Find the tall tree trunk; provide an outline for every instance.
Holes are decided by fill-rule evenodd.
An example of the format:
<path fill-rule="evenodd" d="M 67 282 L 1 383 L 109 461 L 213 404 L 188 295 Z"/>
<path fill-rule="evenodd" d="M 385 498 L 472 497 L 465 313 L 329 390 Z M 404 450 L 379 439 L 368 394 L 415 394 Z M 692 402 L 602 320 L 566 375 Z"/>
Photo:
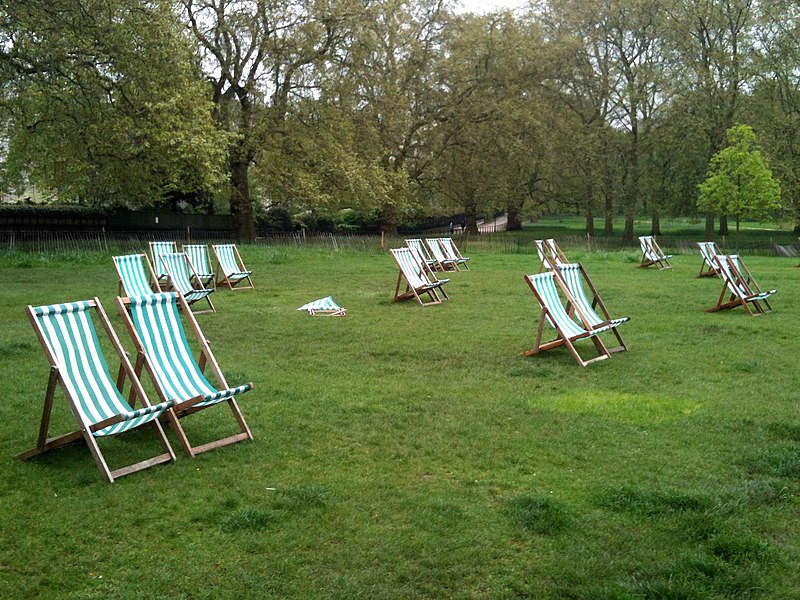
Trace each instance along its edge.
<path fill-rule="evenodd" d="M 464 202 L 464 215 L 466 226 L 466 233 L 476 235 L 479 233 L 477 225 L 477 204 L 474 198 L 474 193 L 471 193 L 469 199 Z"/>
<path fill-rule="evenodd" d="M 653 209 L 651 213 L 651 230 L 650 235 L 657 236 L 661 235 L 660 224 L 660 215 L 657 209 Z"/>
<path fill-rule="evenodd" d="M 585 233 L 590 236 L 594 237 L 594 187 L 590 182 L 586 187 L 586 201 L 585 224 Z"/>
<path fill-rule="evenodd" d="M 243 241 L 251 241 L 255 239 L 255 229 L 252 203 L 250 198 L 249 181 L 249 158 L 240 158 L 234 153 L 230 160 L 230 181 L 231 187 L 230 206 L 234 232 L 237 238 Z"/>
<path fill-rule="evenodd" d="M 387 235 L 397 235 L 398 231 L 398 220 L 396 208 L 393 204 L 384 204 L 382 207 L 380 221 L 381 231 Z"/>
<path fill-rule="evenodd" d="M 719 232 L 718 230 L 719 235 L 728 235 L 729 233 L 728 223 L 728 219 L 727 215 L 723 214 L 719 217 Z"/>
<path fill-rule="evenodd" d="M 635 122 L 632 125 L 630 145 L 628 159 L 628 179 L 625 194 L 625 221 L 623 235 L 623 241 L 632 241 L 634 238 L 634 225 L 637 197 L 638 199 L 639 178 L 638 129 Z M 634 108 L 632 114 L 638 114 Z"/>
<path fill-rule="evenodd" d="M 522 230 L 522 224 L 520 216 L 520 210 L 525 200 L 514 199 L 509 201 L 506 208 L 507 216 L 507 231 L 518 231 Z"/>
<path fill-rule="evenodd" d="M 706 213 L 705 226 L 705 241 L 712 241 L 714 233 L 714 213 Z"/>

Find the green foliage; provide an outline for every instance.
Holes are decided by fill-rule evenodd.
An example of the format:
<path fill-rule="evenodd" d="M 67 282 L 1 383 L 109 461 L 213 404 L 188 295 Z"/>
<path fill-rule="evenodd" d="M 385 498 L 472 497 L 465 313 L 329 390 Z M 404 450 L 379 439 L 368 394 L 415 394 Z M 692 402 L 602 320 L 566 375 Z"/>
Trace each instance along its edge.
<path fill-rule="evenodd" d="M 728 130 L 728 146 L 712 157 L 707 179 L 699 185 L 698 209 L 704 212 L 734 215 L 738 221 L 744 218 L 763 220 L 780 208 L 780 184 L 773 178 L 766 159 L 759 149 L 755 147 L 755 135 L 751 127 L 744 125 L 737 125 Z"/>

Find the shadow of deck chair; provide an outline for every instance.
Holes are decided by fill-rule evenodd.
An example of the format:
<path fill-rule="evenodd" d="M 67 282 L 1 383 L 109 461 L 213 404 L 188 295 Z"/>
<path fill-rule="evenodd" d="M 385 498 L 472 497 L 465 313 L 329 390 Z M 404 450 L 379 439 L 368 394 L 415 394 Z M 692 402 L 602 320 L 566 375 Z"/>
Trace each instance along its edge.
<path fill-rule="evenodd" d="M 716 255 L 713 259 L 718 268 L 719 273 L 724 282 L 723 288 L 715 306 L 705 311 L 711 312 L 726 310 L 742 306 L 749 315 L 757 316 L 773 310 L 767 299 L 778 291 L 776 290 L 762 291 L 742 260 L 738 255 Z"/>
<path fill-rule="evenodd" d="M 567 264 L 570 262 L 553 238 L 541 240 L 535 240 L 535 244 L 540 263 L 539 273 L 545 270 L 550 270 L 562 264 Z"/>
<path fill-rule="evenodd" d="M 566 288 L 564 282 L 551 271 L 547 271 L 533 275 L 524 275 L 525 279 L 535 296 L 541 308 L 540 320 L 536 336 L 535 347 L 522 355 L 529 356 L 554 348 L 565 345 L 578 363 L 584 367 L 594 362 L 610 358 L 610 354 L 598 336 L 617 326 L 612 323 L 592 329 L 587 329 L 567 311 L 565 304 L 575 307 L 577 303 Z M 598 355 L 587 360 L 582 359 L 575 346 L 575 342 L 589 339 L 593 342 Z M 557 337 L 549 342 L 542 342 L 545 323 L 556 329 Z M 566 299 L 562 305 L 562 295 Z"/>
<path fill-rule="evenodd" d="M 145 254 L 133 254 L 112 257 L 119 279 L 118 294 L 125 297 L 136 296 L 141 296 L 154 293 L 160 293 L 162 290 L 153 268 Z"/>
<path fill-rule="evenodd" d="M 442 286 L 450 280 L 438 280 L 431 270 L 424 263 L 420 264 L 410 248 L 397 248 L 390 251 L 399 268 L 398 278 L 393 301 L 404 301 L 415 297 L 422 307 L 443 302 L 438 293 L 441 292 L 445 299 L 449 299 Z M 401 286 L 404 278 L 406 282 L 406 289 L 401 293 Z M 428 295 L 428 302 L 423 301 L 423 295 Z"/>
<path fill-rule="evenodd" d="M 252 271 L 246 269 L 239 253 L 238 249 L 235 244 L 220 244 L 216 245 L 212 245 L 212 249 L 217 259 L 218 266 L 216 280 L 216 285 L 222 284 L 232 290 L 237 289 L 253 289 L 254 287 L 251 277 Z M 240 285 L 247 281 L 249 285 Z"/>
<path fill-rule="evenodd" d="M 701 253 L 702 261 L 698 277 L 719 276 L 718 267 L 714 259 L 714 257 L 720 254 L 715 242 L 699 242 L 697 243 Z"/>
<path fill-rule="evenodd" d="M 198 301 L 206 299 L 209 309 L 202 311 L 196 311 L 195 314 L 201 314 L 205 312 L 216 312 L 209 296 L 215 290 L 205 288 L 185 253 L 170 253 L 160 255 L 160 259 L 164 265 L 171 287 L 185 298 L 187 305 L 191 306 Z"/>
<path fill-rule="evenodd" d="M 407 246 L 417 256 L 415 257 L 422 260 L 432 269 L 437 269 L 437 262 L 430 254 L 422 239 L 406 239 L 405 241 Z"/>
<path fill-rule="evenodd" d="M 159 283 L 163 284 L 168 282 L 168 276 L 162 263 L 160 257 L 162 254 L 178 252 L 177 245 L 174 241 L 149 241 L 150 259 Z"/>
<path fill-rule="evenodd" d="M 448 258 L 445 253 L 438 238 L 426 238 L 425 240 L 426 244 L 430 251 L 430 254 L 436 262 L 436 269 L 442 271 L 460 271 L 456 260 Z"/>
<path fill-rule="evenodd" d="M 464 257 L 450 237 L 439 238 L 440 245 L 447 259 L 455 261 L 457 266 L 463 265 L 469 271 L 469 257 Z"/>
<path fill-rule="evenodd" d="M 653 236 L 640 236 L 639 239 L 641 249 L 643 255 L 639 267 L 641 268 L 653 265 L 657 265 L 659 270 L 672 269 L 669 259 L 673 256 L 664 254 Z"/>
<path fill-rule="evenodd" d="M 178 419 L 223 402 L 227 403 L 240 429 L 239 433 L 195 447 L 191 445 L 179 421 L 173 419 L 172 424 L 186 454 L 193 457 L 200 453 L 244 440 L 252 439 L 252 435 L 236 402 L 236 397 L 253 389 L 253 383 L 247 383 L 234 388 L 230 388 L 194 316 L 189 309 L 184 298 L 175 292 L 126 299 L 117 298 L 118 308 L 137 350 L 134 372 L 141 374 L 142 366 L 146 369 L 157 392 L 162 401 L 170 400 L 174 403 L 173 410 Z M 190 328 L 200 347 L 199 360 L 194 359 L 178 309 L 183 311 Z M 214 376 L 222 389 L 217 389 L 204 375 L 205 365 L 210 365 Z"/>
<path fill-rule="evenodd" d="M 215 287 L 214 273 L 207 244 L 186 244 L 182 246 L 182 251 L 187 255 L 196 275 L 203 287 L 211 289 Z"/>
<path fill-rule="evenodd" d="M 28 315 L 50 364 L 50 372 L 36 447 L 16 457 L 24 460 L 80 440 L 85 441 L 102 475 L 109 483 L 117 478 L 159 464 L 175 460 L 175 455 L 158 420 L 165 413 L 174 417 L 170 410 L 172 401 L 165 401 L 155 405 L 150 404 L 138 378 L 98 299 L 49 306 L 27 307 Z M 163 451 L 157 456 L 111 471 L 98 445 L 98 439 L 132 430 L 145 425 L 152 426 Z M 51 438 L 47 438 L 55 393 L 58 386 L 63 390 L 73 414 L 79 425 L 79 430 Z M 102 325 L 120 362 L 120 368 L 116 383 L 112 378 L 98 338 L 92 312 Z M 131 381 L 130 397 L 141 401 L 142 407 L 135 410 L 122 394 L 126 377 Z"/>
<path fill-rule="evenodd" d="M 582 265 L 578 263 L 558 265 L 558 271 L 569 293 L 575 301 L 575 314 L 587 329 L 592 330 L 611 325 L 610 331 L 616 338 L 619 345 L 607 349 L 610 354 L 616 352 L 627 351 L 627 347 L 618 330 L 618 326 L 629 321 L 629 317 L 612 318 L 603 301 Z M 597 313 L 596 309 L 600 310 L 602 317 Z M 568 312 L 571 307 L 567 307 Z"/>

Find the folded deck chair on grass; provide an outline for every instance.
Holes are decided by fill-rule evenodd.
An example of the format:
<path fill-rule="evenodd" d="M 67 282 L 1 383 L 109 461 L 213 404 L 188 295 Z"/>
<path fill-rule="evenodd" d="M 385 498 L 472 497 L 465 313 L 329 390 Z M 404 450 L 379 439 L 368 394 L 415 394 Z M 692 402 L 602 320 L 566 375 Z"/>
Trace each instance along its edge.
<path fill-rule="evenodd" d="M 568 264 L 569 261 L 555 240 L 551 238 L 542 240 L 535 240 L 535 244 L 540 262 L 540 267 L 539 272 L 546 270 L 550 270 L 561 264 Z"/>
<path fill-rule="evenodd" d="M 437 261 L 433 258 L 421 239 L 406 239 L 405 241 L 408 248 L 412 250 L 418 260 L 423 260 L 431 269 L 437 268 Z"/>
<path fill-rule="evenodd" d="M 330 295 L 328 297 L 316 300 L 305 304 L 297 309 L 299 311 L 306 311 L 311 315 L 342 316 L 346 316 L 346 309 L 339 306 Z"/>
<path fill-rule="evenodd" d="M 192 456 L 222 446 L 249 439 L 253 437 L 236 402 L 236 397 L 253 389 L 252 382 L 230 388 L 194 316 L 189 309 L 184 298 L 175 292 L 125 299 L 117 298 L 118 308 L 137 350 L 134 372 L 140 375 L 142 367 L 146 369 L 161 400 L 174 402 L 173 411 L 177 418 L 171 421 L 177 435 L 187 455 Z M 239 433 L 195 447 L 191 445 L 178 419 L 223 402 L 227 403 L 239 426 Z M 194 359 L 178 309 L 181 309 L 200 347 L 199 359 Z M 210 365 L 214 376 L 219 384 L 219 390 L 204 375 L 205 365 Z"/>
<path fill-rule="evenodd" d="M 235 244 L 219 244 L 217 245 L 212 245 L 212 249 L 217 259 L 218 266 L 216 280 L 217 285 L 223 284 L 230 289 L 253 289 L 254 287 L 251 277 L 252 272 L 246 269 L 239 253 L 238 249 Z M 242 285 L 246 280 L 249 285 Z"/>
<path fill-rule="evenodd" d="M 720 275 L 724 282 L 723 288 L 715 306 L 705 312 L 713 312 L 742 306 L 749 315 L 756 316 L 772 310 L 768 300 L 771 295 L 775 294 L 777 290 L 762 291 L 741 259 L 738 255 L 716 255 L 713 259 Z"/>
<path fill-rule="evenodd" d="M 449 270 L 456 271 L 460 270 L 456 260 L 448 258 L 445 253 L 438 238 L 426 238 L 425 241 L 430 251 L 431 255 L 436 262 L 435 268 L 441 271 L 447 271 Z"/>
<path fill-rule="evenodd" d="M 584 367 L 591 363 L 611 357 L 606 347 L 598 336 L 616 327 L 614 322 L 593 328 L 586 328 L 567 311 L 565 305 L 577 306 L 577 302 L 569 292 L 562 280 L 551 271 L 523 276 L 534 294 L 541 308 L 540 320 L 534 348 L 522 354 L 527 357 L 565 344 L 577 362 Z M 582 358 L 575 347 L 575 342 L 588 339 L 593 342 L 598 355 L 587 360 Z M 556 330 L 556 338 L 547 342 L 541 342 L 546 322 Z"/>
<path fill-rule="evenodd" d="M 203 287 L 209 288 L 213 289 L 215 285 L 214 274 L 209 253 L 208 246 L 204 244 L 186 244 L 182 246 L 182 251 L 187 255 L 196 275 Z"/>
<path fill-rule="evenodd" d="M 702 258 L 702 261 L 698 277 L 718 276 L 718 267 L 714 261 L 714 257 L 720 254 L 715 242 L 698 242 L 698 246 L 700 250 Z"/>
<path fill-rule="evenodd" d="M 170 409 L 172 402 L 167 400 L 155 405 L 150 404 L 138 378 L 98 299 L 37 307 L 28 306 L 28 315 L 50 364 L 50 374 L 46 392 L 38 439 L 36 447 L 17 456 L 23 460 L 83 439 L 89 448 L 104 478 L 111 483 L 116 478 L 162 463 L 174 460 L 175 455 L 158 420 L 164 414 L 172 415 Z M 146 425 L 152 427 L 161 445 L 162 452 L 155 457 L 113 470 L 110 469 L 98 445 L 98 439 L 128 431 Z M 55 393 L 58 386 L 63 390 L 72 412 L 79 425 L 79 430 L 51 438 L 47 438 Z M 102 325 L 120 361 L 120 368 L 116 383 L 112 378 L 95 329 L 92 312 Z M 135 409 L 124 397 L 122 392 L 126 376 L 131 382 L 130 398 L 141 400 L 141 408 Z"/>
<path fill-rule="evenodd" d="M 149 241 L 150 258 L 157 278 L 160 283 L 166 283 L 168 280 L 168 275 L 163 264 L 160 259 L 160 255 L 168 253 L 178 253 L 177 244 L 173 241 Z"/>
<path fill-rule="evenodd" d="M 669 262 L 673 255 L 665 255 L 655 240 L 654 236 L 639 236 L 640 245 L 643 255 L 639 267 L 647 267 L 653 265 L 657 265 L 659 270 L 670 269 L 672 268 Z"/>
<path fill-rule="evenodd" d="M 609 353 L 626 351 L 627 347 L 618 330 L 618 326 L 628 321 L 630 317 L 623 317 L 612 319 L 603 301 L 582 265 L 578 263 L 562 264 L 558 266 L 558 272 L 564 282 L 569 293 L 575 301 L 574 312 L 583 325 L 590 330 L 611 325 L 610 332 L 614 334 L 619 345 L 611 348 L 607 348 Z M 597 313 L 596 309 L 600 310 L 602 316 Z"/>
<path fill-rule="evenodd" d="M 118 292 L 119 296 L 139 296 L 162 292 L 161 288 L 153 268 L 145 254 L 131 254 L 133 255 L 114 256 L 113 260 L 119 279 Z"/>
<path fill-rule="evenodd" d="M 462 265 L 469 271 L 469 267 L 468 263 L 470 259 L 469 257 L 464 257 L 450 237 L 439 238 L 440 245 L 446 257 L 451 260 L 455 261 L 456 265 Z"/>
<path fill-rule="evenodd" d="M 204 311 L 197 311 L 196 315 L 205 312 L 216 312 L 209 296 L 214 290 L 203 287 L 201 281 L 185 253 L 170 253 L 160 255 L 160 259 L 163 263 L 168 276 L 171 287 L 185 298 L 189 306 L 200 300 L 206 299 L 209 308 Z"/>
<path fill-rule="evenodd" d="M 414 298 L 423 306 L 442 303 L 438 292 L 442 293 L 445 299 L 449 299 L 442 286 L 450 280 L 439 280 L 432 276 L 432 271 L 423 264 L 419 263 L 410 248 L 397 248 L 390 251 L 399 268 L 398 278 L 393 301 L 402 301 Z M 404 278 L 406 282 L 406 288 L 401 293 L 401 285 Z M 425 295 L 429 296 L 426 303 L 421 297 Z"/>

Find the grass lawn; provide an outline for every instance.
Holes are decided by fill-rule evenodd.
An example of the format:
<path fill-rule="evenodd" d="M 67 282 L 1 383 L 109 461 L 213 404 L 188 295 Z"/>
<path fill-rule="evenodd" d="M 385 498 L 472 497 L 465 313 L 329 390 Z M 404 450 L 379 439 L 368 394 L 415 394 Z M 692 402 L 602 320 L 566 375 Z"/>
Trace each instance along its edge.
<path fill-rule="evenodd" d="M 637 269 L 638 251 L 593 253 L 562 245 L 570 258 L 583 262 L 613 315 L 632 317 L 621 329 L 631 350 L 581 370 L 563 347 L 531 358 L 519 355 L 532 346 L 539 312 L 522 275 L 539 267 L 533 255 L 471 251 L 473 270 L 451 275 L 450 302 L 431 307 L 390 301 L 398 272 L 388 253 L 240 246 L 257 289 L 213 294 L 218 313 L 197 316 L 231 385 L 253 381 L 256 388 L 239 402 L 256 439 L 187 459 L 169 431 L 178 460 L 105 484 L 85 445 L 71 446 L 23 463 L 12 458 L 35 443 L 47 377 L 47 363 L 24 313 L 24 306 L 100 297 L 127 349 L 133 350 L 112 303 L 117 286 L 110 255 L 93 252 L 42 256 L 17 253 L 0 255 L 0 383 L 4 397 L 0 407 L 0 597 L 396 599 L 425 598 L 648 599 L 797 598 L 799 553 L 800 427 L 797 408 L 800 273 L 793 258 L 744 257 L 763 288 L 778 288 L 771 314 L 751 319 L 741 310 L 707 314 L 722 289 L 719 279 L 697 279 L 700 254 L 675 256 L 673 270 Z M 202 443 L 235 431 L 229 410 L 219 407 L 185 418 L 184 425 L 193 442 Z M 112 467 L 158 447 L 149 430 L 99 441 Z M 301 304 L 330 294 L 349 311 L 345 318 L 312 317 L 294 310 Z M 75 428 L 62 396 L 58 395 L 51 434 Z"/>

